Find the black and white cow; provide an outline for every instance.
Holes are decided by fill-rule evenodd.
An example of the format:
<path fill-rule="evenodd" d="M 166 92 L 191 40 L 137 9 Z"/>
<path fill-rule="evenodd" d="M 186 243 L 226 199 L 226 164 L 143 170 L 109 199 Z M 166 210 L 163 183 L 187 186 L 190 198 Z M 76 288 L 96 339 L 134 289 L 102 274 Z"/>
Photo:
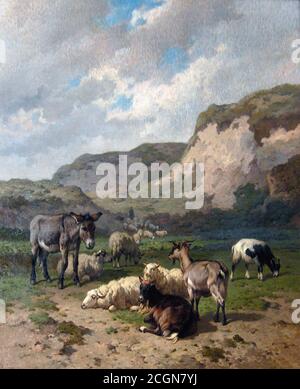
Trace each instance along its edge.
<path fill-rule="evenodd" d="M 232 263 L 231 280 L 233 280 L 235 268 L 241 260 L 244 261 L 246 269 L 245 278 L 250 279 L 249 268 L 248 268 L 250 264 L 256 264 L 258 268 L 258 279 L 262 281 L 263 279 L 263 268 L 266 264 L 270 269 L 273 275 L 273 277 L 277 277 L 279 275 L 280 265 L 280 260 L 275 261 L 275 258 L 270 248 L 266 243 L 266 242 L 254 239 L 240 239 L 232 248 Z"/>

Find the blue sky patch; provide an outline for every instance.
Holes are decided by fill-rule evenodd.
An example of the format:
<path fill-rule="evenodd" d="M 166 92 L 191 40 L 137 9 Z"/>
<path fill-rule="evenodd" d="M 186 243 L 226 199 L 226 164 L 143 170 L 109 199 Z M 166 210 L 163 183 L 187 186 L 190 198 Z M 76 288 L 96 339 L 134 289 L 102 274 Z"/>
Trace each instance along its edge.
<path fill-rule="evenodd" d="M 112 109 L 120 109 L 124 111 L 128 111 L 132 106 L 132 97 L 128 97 L 125 95 L 122 95 L 118 96 L 114 103 L 112 105 Z"/>
<path fill-rule="evenodd" d="M 161 59 L 159 66 L 162 67 L 166 68 L 170 73 L 175 74 L 178 72 L 182 71 L 187 67 L 188 63 L 188 57 L 186 53 L 182 48 L 178 47 L 173 47 L 166 49 Z"/>
<path fill-rule="evenodd" d="M 106 16 L 105 21 L 108 26 L 113 26 L 127 21 L 128 22 L 130 21 L 133 11 L 142 7 L 147 10 L 161 6 L 164 0 L 109 0 L 109 2 L 111 9 L 110 13 Z M 141 24 L 143 23 L 141 20 Z"/>
<path fill-rule="evenodd" d="M 68 86 L 70 89 L 75 88 L 79 86 L 82 78 L 81 76 L 78 76 L 74 78 L 70 80 L 69 79 Z"/>

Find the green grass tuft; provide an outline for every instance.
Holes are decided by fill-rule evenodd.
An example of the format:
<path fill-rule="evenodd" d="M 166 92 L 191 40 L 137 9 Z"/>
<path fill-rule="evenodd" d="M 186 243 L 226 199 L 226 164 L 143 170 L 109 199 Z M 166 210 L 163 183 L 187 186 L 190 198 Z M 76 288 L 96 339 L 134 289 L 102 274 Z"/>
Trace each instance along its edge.
<path fill-rule="evenodd" d="M 208 358 L 213 362 L 218 362 L 220 358 L 221 359 L 225 358 L 225 351 L 222 349 L 218 347 L 216 347 L 204 346 L 202 349 L 202 355 L 207 358 Z"/>
<path fill-rule="evenodd" d="M 29 318 L 34 324 L 40 328 L 46 325 L 56 324 L 55 323 L 57 322 L 52 318 L 50 317 L 48 313 L 43 311 L 39 311 L 39 312 L 30 313 Z"/>
<path fill-rule="evenodd" d="M 118 329 L 114 327 L 111 326 L 105 329 L 106 333 L 110 335 L 110 334 L 114 334 L 118 333 Z"/>
<path fill-rule="evenodd" d="M 116 312 L 112 314 L 113 319 L 116 319 L 123 323 L 127 323 L 132 324 L 138 326 L 140 326 L 144 324 L 143 317 L 143 315 L 137 312 L 132 312 L 128 310 L 119 310 L 121 311 L 116 311 Z"/>
<path fill-rule="evenodd" d="M 80 326 L 78 326 L 71 321 L 64 321 L 57 324 L 57 332 L 63 334 L 68 335 L 68 338 L 64 343 L 65 346 L 70 346 L 75 344 L 82 345 L 84 344 L 84 335 L 89 334 L 90 330 L 87 328 Z"/>

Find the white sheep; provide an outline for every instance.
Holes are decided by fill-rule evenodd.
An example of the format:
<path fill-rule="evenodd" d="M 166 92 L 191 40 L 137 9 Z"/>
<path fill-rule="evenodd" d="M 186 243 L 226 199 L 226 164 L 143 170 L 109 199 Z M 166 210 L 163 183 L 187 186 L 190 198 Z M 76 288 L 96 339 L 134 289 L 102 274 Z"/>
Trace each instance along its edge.
<path fill-rule="evenodd" d="M 84 254 L 79 254 L 78 261 L 78 273 L 80 281 L 87 282 L 98 279 L 101 275 L 103 271 L 104 263 L 111 262 L 111 258 L 107 255 L 105 250 L 100 250 L 98 252 L 94 252 L 92 255 Z M 69 260 L 67 270 L 66 268 L 65 274 L 70 277 L 74 274 L 73 267 L 73 261 Z M 58 275 L 59 274 L 61 263 L 60 265 L 60 261 L 57 266 Z"/>
<path fill-rule="evenodd" d="M 99 288 L 90 290 L 87 294 L 81 305 L 82 309 L 93 308 L 98 308 L 107 309 L 110 311 L 114 311 L 118 309 L 124 309 L 129 308 L 133 311 L 139 309 L 138 303 L 140 284 L 139 277 L 133 276 L 125 277 L 118 280 L 113 280 L 106 284 L 101 285 Z"/>
<path fill-rule="evenodd" d="M 133 233 L 133 238 L 137 245 L 138 243 L 138 246 L 141 242 L 143 235 L 143 231 L 144 230 L 140 229 L 134 234 Z"/>
<path fill-rule="evenodd" d="M 142 255 L 137 244 L 132 236 L 125 232 L 120 232 L 116 231 L 111 234 L 109 238 L 109 247 L 111 251 L 113 266 L 114 268 L 117 264 L 117 267 L 120 267 L 120 263 L 119 263 L 121 255 L 125 255 L 125 265 L 127 266 L 128 259 L 134 261 L 134 265 L 138 263 Z"/>
<path fill-rule="evenodd" d="M 188 295 L 187 289 L 184 282 L 182 272 L 180 269 L 174 268 L 169 270 L 156 263 L 150 263 L 145 265 L 143 277 L 146 281 L 154 282 L 157 289 L 163 294 L 169 294 L 181 296 L 187 299 Z"/>
<path fill-rule="evenodd" d="M 164 237 L 168 235 L 167 231 L 165 230 L 159 230 L 155 232 L 155 236 L 160 237 Z"/>
<path fill-rule="evenodd" d="M 152 232 L 148 230 L 144 230 L 143 233 L 143 237 L 145 238 L 154 239 L 155 237 L 154 233 L 152 233 Z"/>

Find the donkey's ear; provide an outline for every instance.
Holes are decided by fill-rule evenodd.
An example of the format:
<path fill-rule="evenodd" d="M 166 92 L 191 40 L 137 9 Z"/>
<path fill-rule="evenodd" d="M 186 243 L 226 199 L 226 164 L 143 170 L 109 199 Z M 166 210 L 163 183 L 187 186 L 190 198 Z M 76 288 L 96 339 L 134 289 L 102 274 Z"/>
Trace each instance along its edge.
<path fill-rule="evenodd" d="M 94 214 L 92 214 L 90 215 L 91 219 L 95 222 L 101 217 L 102 213 L 103 212 L 98 212 Z"/>
<path fill-rule="evenodd" d="M 143 280 L 143 279 L 140 275 L 139 277 L 139 280 L 142 284 Z"/>
<path fill-rule="evenodd" d="M 76 222 L 78 224 L 82 223 L 84 220 L 84 216 L 80 214 L 77 214 L 73 212 L 70 212 L 70 215 Z"/>
<path fill-rule="evenodd" d="M 178 244 L 174 241 L 170 241 L 170 243 L 172 243 L 174 247 L 176 246 L 177 248 Z"/>

